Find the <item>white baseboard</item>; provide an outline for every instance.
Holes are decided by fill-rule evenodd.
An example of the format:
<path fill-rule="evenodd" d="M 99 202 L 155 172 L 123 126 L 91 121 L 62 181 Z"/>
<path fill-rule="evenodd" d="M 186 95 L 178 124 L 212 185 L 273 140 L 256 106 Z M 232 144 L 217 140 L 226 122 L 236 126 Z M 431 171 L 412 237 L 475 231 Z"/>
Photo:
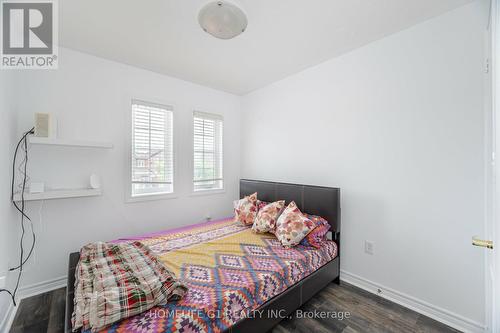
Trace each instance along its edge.
<path fill-rule="evenodd" d="M 17 295 L 16 300 L 18 305 L 21 301 L 21 300 L 26 298 L 47 292 L 67 286 L 67 276 L 61 277 L 38 283 L 21 287 Z M 0 332 L 7 332 L 9 331 L 15 316 L 17 309 L 14 305 L 10 302 L 6 313 L 0 322 Z"/>
<path fill-rule="evenodd" d="M 15 308 L 11 301 L 9 301 L 9 305 L 5 314 L 3 317 L 0 322 L 0 332 L 8 332 L 13 321 L 15 316 L 16 310 L 16 306 Z"/>
<path fill-rule="evenodd" d="M 485 325 L 434 305 L 411 296 L 373 282 L 351 273 L 341 270 L 340 279 L 348 283 L 396 303 L 443 323 L 458 330 L 469 333 L 485 333 Z"/>
<path fill-rule="evenodd" d="M 57 278 L 46 281 L 25 286 L 21 287 L 18 294 L 20 299 L 28 298 L 29 297 L 47 292 L 64 287 L 66 287 L 67 283 L 67 276 L 63 276 Z"/>

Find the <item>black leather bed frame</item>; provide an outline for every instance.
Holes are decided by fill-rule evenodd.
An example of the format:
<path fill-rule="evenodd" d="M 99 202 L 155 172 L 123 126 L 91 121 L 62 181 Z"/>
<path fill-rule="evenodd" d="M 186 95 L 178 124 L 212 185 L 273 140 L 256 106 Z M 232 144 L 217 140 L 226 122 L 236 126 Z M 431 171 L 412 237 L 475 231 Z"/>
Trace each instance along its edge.
<path fill-rule="evenodd" d="M 302 211 L 309 214 L 321 216 L 327 220 L 332 227 L 332 237 L 338 245 L 338 256 L 301 281 L 262 305 L 258 310 L 262 310 L 262 317 L 243 319 L 227 330 L 228 333 L 245 333 L 266 332 L 281 321 L 281 318 L 277 318 L 276 313 L 280 313 L 279 317 L 288 316 L 330 283 L 339 283 L 340 265 L 340 229 L 341 223 L 340 200 L 340 189 L 336 188 L 282 183 L 242 179 L 240 183 L 240 198 L 258 191 L 259 200 L 271 202 L 285 199 L 287 204 L 293 200 Z M 71 317 L 73 309 L 75 270 L 79 257 L 79 253 L 71 253 L 69 259 L 68 282 L 66 301 L 65 333 L 71 332 Z"/>

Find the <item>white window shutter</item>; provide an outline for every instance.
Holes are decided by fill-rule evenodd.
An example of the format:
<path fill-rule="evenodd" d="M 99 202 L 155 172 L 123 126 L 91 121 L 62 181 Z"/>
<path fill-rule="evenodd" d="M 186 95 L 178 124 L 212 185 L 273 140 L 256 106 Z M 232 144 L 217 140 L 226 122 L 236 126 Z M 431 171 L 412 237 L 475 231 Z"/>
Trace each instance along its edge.
<path fill-rule="evenodd" d="M 136 100 L 132 100 L 132 139 L 131 196 L 134 197 L 172 193 L 174 188 L 173 121 L 173 107 Z"/>
<path fill-rule="evenodd" d="M 218 115 L 200 112 L 195 111 L 193 115 L 193 131 L 194 135 L 193 140 L 194 143 L 193 148 L 193 179 L 194 191 L 215 190 L 223 189 L 224 185 L 223 174 L 223 117 Z"/>

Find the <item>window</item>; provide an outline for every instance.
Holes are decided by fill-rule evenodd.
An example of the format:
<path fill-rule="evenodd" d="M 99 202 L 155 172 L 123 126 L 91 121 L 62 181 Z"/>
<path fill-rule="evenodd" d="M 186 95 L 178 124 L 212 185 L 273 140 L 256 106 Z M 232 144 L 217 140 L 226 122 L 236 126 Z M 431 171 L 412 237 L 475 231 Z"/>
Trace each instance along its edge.
<path fill-rule="evenodd" d="M 174 177 L 173 144 L 173 111 L 172 107 L 135 100 L 132 100 L 132 150 L 131 155 L 132 159 L 131 164 L 131 197 L 136 198 L 151 195 L 156 195 L 173 193 L 174 186 L 173 181 Z"/>
<path fill-rule="evenodd" d="M 215 190 L 223 189 L 223 120 L 222 116 L 195 111 L 193 116 L 194 136 L 193 140 L 194 142 L 194 154 L 193 158 L 194 172 L 193 182 L 194 184 L 194 191 Z"/>

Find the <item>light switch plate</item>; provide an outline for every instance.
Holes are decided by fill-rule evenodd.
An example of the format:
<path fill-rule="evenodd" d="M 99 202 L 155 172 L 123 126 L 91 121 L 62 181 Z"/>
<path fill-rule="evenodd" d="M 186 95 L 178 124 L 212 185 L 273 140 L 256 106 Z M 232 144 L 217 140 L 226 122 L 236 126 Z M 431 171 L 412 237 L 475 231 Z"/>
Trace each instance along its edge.
<path fill-rule="evenodd" d="M 0 289 L 5 288 L 6 282 L 6 278 L 5 276 L 1 276 L 0 279 Z"/>

